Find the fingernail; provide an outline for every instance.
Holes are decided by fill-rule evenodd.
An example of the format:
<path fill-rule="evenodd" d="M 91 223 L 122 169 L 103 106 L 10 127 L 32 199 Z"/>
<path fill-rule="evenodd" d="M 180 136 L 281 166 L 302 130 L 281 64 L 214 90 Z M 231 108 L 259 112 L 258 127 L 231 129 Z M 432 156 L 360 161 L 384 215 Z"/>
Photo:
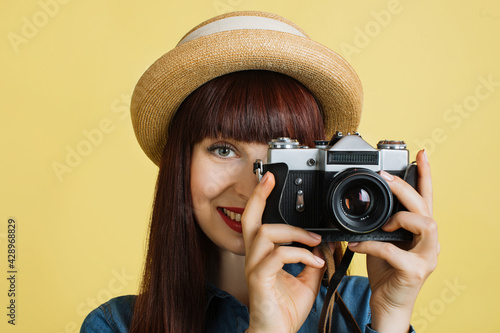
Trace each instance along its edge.
<path fill-rule="evenodd" d="M 261 178 L 261 182 L 259 183 L 264 184 L 269 178 L 269 172 L 270 171 L 266 172 L 262 179 Z"/>
<path fill-rule="evenodd" d="M 390 174 L 382 170 L 381 172 L 380 170 L 380 174 L 385 180 L 390 181 L 394 180 L 394 177 Z"/>
<path fill-rule="evenodd" d="M 429 163 L 426 151 L 424 148 L 423 153 L 424 157 L 426 162 Z"/>
<path fill-rule="evenodd" d="M 355 247 L 360 243 L 358 242 L 349 242 L 348 245 L 350 247 Z"/>
<path fill-rule="evenodd" d="M 309 232 L 310 236 L 314 238 L 314 239 L 321 240 L 321 235 L 311 232 Z"/>
<path fill-rule="evenodd" d="M 325 263 L 325 261 L 319 257 L 315 255 L 314 256 L 316 260 L 319 264 L 324 265 Z"/>

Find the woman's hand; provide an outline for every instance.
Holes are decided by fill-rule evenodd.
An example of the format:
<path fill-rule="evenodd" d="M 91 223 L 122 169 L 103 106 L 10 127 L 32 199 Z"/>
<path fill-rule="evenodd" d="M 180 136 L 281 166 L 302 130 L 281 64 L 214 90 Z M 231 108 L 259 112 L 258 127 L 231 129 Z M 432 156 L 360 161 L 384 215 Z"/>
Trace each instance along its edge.
<path fill-rule="evenodd" d="M 425 281 L 437 265 L 437 259 L 440 249 L 437 230 L 437 223 L 433 220 L 432 205 L 432 187 L 430 167 L 423 149 L 417 155 L 418 181 L 418 189 L 416 190 L 398 177 L 393 177 L 387 173 L 381 172 L 382 176 L 386 179 L 392 191 L 408 210 L 394 214 L 382 229 L 388 232 L 403 228 L 414 234 L 413 242 L 402 248 L 390 243 L 370 241 L 349 244 L 349 248 L 355 252 L 367 254 L 367 269 L 372 293 L 370 304 L 372 315 L 372 328 L 380 332 L 408 332 L 413 307 L 419 292 Z"/>
<path fill-rule="evenodd" d="M 275 184 L 273 175 L 269 171 L 255 189 L 246 206 L 242 219 L 242 226 L 246 252 L 245 267 L 245 273 L 249 291 L 249 301 L 250 323 L 248 332 L 296 332 L 308 316 L 319 290 L 320 282 L 324 272 L 324 261 L 306 249 L 279 245 L 283 243 L 298 242 L 313 247 L 319 244 L 321 240 L 319 236 L 300 228 L 282 224 L 268 224 L 262 225 L 261 220 L 267 198 Z M 306 265 L 302 272 L 296 277 L 282 270 L 283 264 L 299 262 Z"/>

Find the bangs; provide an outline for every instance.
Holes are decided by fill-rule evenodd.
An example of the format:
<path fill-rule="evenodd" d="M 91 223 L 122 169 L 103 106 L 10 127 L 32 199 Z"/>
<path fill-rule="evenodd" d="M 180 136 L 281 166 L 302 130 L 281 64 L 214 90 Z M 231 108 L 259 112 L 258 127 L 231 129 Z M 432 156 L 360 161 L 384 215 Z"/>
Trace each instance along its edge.
<path fill-rule="evenodd" d="M 188 128 L 191 145 L 206 138 L 230 138 L 238 141 L 256 143 L 266 143 L 277 137 L 288 137 L 296 139 L 302 144 L 312 146 L 314 140 L 324 140 L 324 129 L 322 117 L 317 103 L 312 95 L 301 83 L 290 77 L 279 73 L 267 71 L 242 71 L 228 74 L 214 79 L 203 85 L 188 96 L 177 112 L 175 117 L 187 117 L 184 123 Z M 175 126 L 176 120 L 171 123 Z"/>

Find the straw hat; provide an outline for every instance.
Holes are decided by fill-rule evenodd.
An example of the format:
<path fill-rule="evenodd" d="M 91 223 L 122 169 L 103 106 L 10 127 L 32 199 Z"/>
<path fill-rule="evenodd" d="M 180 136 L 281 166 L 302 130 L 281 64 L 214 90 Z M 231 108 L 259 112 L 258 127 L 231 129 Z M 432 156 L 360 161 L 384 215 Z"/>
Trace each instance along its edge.
<path fill-rule="evenodd" d="M 356 130 L 360 121 L 363 94 L 361 82 L 352 67 L 336 53 L 309 38 L 303 30 L 285 18 L 269 13 L 247 11 L 249 12 L 235 12 L 218 16 L 201 23 L 185 35 L 173 50 L 165 54 L 150 66 L 138 81 L 132 96 L 131 111 L 133 126 L 140 145 L 150 159 L 158 166 L 168 135 L 168 125 L 179 106 L 188 95 L 200 86 L 216 77 L 233 72 L 245 70 L 268 70 L 282 73 L 294 78 L 306 86 L 315 97 L 322 110 L 327 137 L 331 136 L 335 131 L 352 132 Z"/>

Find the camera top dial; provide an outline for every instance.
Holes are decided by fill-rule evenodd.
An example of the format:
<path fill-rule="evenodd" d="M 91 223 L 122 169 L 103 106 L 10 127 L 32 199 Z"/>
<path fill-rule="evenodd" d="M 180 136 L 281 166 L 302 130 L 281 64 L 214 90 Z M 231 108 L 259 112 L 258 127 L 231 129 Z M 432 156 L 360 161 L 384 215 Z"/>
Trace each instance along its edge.
<path fill-rule="evenodd" d="M 287 137 L 279 137 L 281 138 L 273 139 L 270 143 L 269 141 L 268 146 L 269 148 L 278 149 L 287 149 L 300 148 L 298 140 L 289 138 Z"/>
<path fill-rule="evenodd" d="M 379 149 L 395 149 L 397 150 L 406 149 L 407 146 L 404 141 L 394 140 L 382 140 L 378 142 L 377 147 Z"/>

